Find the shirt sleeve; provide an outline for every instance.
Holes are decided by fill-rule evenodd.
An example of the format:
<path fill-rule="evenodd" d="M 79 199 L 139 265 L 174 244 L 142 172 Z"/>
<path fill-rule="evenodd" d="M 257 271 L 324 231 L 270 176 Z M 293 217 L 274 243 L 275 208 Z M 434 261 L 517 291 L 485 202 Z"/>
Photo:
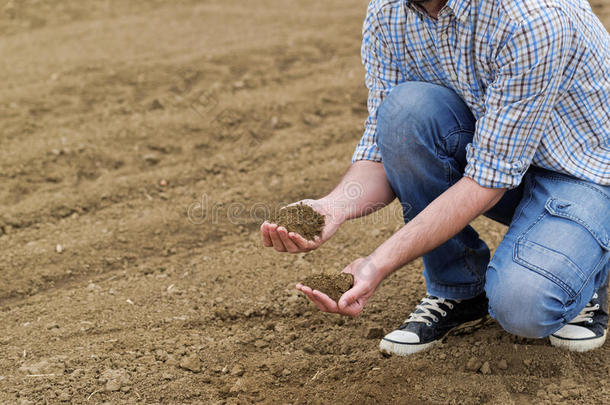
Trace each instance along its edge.
<path fill-rule="evenodd" d="M 377 2 L 370 2 L 363 28 L 363 41 L 361 50 L 362 62 L 365 68 L 365 82 L 369 92 L 367 104 L 369 115 L 366 121 L 364 134 L 357 146 L 352 158 L 352 163 L 361 160 L 368 160 L 381 162 L 382 158 L 377 143 L 377 112 L 380 105 L 392 88 L 396 86 L 399 82 L 404 81 L 403 76 L 397 63 L 392 55 L 390 47 L 386 41 L 387 36 L 381 23 Z"/>
<path fill-rule="evenodd" d="M 545 9 L 538 15 L 525 22 L 515 26 L 499 50 L 495 61 L 497 72 L 496 78 L 488 87 L 485 98 L 485 113 L 477 122 L 475 134 L 472 143 L 467 146 L 467 164 L 464 175 L 471 178 L 482 186 L 492 188 L 513 188 L 518 186 L 532 161 L 551 116 L 555 104 L 564 84 L 564 75 L 569 69 L 568 52 L 573 35 L 569 23 L 561 11 L 556 9 Z"/>

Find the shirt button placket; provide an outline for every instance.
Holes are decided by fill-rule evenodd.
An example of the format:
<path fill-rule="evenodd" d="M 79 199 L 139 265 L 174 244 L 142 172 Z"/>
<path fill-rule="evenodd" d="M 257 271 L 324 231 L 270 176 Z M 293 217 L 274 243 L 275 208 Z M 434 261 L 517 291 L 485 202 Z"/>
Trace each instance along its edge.
<path fill-rule="evenodd" d="M 449 42 L 449 29 L 451 21 L 451 17 L 449 13 L 439 16 L 438 23 L 438 30 L 440 42 L 439 51 L 443 68 L 451 82 L 453 88 L 457 88 L 457 77 L 455 73 L 455 68 L 453 65 L 453 59 L 451 53 L 451 48 Z"/>

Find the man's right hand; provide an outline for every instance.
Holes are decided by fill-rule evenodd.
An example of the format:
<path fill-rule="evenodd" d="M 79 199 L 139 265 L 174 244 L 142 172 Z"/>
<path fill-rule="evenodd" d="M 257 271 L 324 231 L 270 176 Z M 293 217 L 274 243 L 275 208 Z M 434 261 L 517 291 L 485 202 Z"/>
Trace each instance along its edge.
<path fill-rule="evenodd" d="M 294 204 L 302 203 L 310 206 L 320 214 L 324 216 L 325 224 L 320 236 L 316 236 L 313 241 L 308 240 L 296 233 L 290 232 L 285 228 L 266 221 L 261 225 L 261 234 L 262 242 L 265 247 L 272 247 L 278 252 L 301 253 L 310 251 L 316 249 L 326 241 L 332 237 L 344 221 L 331 207 L 330 203 L 323 199 L 319 200 L 311 200 L 307 199 Z"/>

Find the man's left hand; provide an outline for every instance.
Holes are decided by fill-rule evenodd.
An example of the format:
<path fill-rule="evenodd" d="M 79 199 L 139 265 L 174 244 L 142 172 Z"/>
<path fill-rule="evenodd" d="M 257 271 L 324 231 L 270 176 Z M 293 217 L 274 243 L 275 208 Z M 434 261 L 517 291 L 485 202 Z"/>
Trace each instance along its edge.
<path fill-rule="evenodd" d="M 295 287 L 305 294 L 321 311 L 355 317 L 361 313 L 368 300 L 373 294 L 381 281 L 380 274 L 370 258 L 359 258 L 346 267 L 343 272 L 352 274 L 354 277 L 354 284 L 352 288 L 341 296 L 338 303 L 322 292 L 310 288 L 299 283 Z"/>

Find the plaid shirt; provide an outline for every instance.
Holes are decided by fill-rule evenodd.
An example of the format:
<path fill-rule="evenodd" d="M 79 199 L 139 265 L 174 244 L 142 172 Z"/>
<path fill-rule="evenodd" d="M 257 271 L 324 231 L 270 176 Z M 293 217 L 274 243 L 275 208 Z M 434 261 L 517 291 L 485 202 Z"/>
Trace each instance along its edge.
<path fill-rule="evenodd" d="M 369 6 L 363 30 L 362 56 L 366 71 L 369 115 L 365 125 L 365 133 L 354 154 L 353 161 L 364 160 L 382 161 L 376 142 L 376 119 L 378 107 L 393 87 L 405 81 L 421 81 L 438 84 L 452 89 L 464 99 L 477 120 L 473 141 L 467 148 L 467 166 L 464 174 L 483 186 L 497 188 L 513 188 L 520 184 L 523 175 L 531 164 L 603 185 L 610 185 L 610 36 L 585 0 L 450 0 L 434 20 L 417 7 L 404 0 L 372 0 Z"/>

